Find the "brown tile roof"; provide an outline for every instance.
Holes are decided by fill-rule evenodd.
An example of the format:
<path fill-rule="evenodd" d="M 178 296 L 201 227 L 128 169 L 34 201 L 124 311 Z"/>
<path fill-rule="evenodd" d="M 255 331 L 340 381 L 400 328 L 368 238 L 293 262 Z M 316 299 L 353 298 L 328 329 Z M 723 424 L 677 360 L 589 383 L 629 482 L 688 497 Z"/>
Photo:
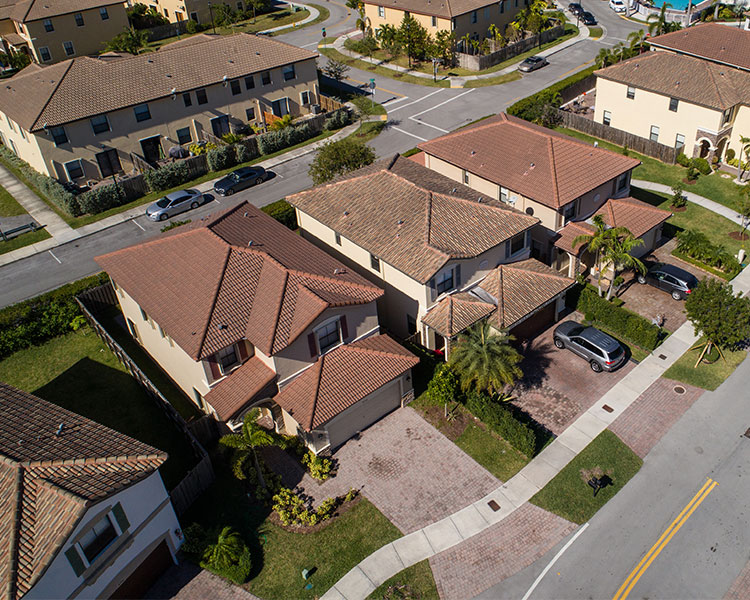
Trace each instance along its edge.
<path fill-rule="evenodd" d="M 682 53 L 699 57 L 733 66 L 741 69 L 750 70 L 750 32 L 738 27 L 722 25 L 717 23 L 706 23 L 648 39 L 649 44 L 654 47 L 669 49 Z"/>
<path fill-rule="evenodd" d="M 315 58 L 318 54 L 268 37 L 241 33 L 229 36 L 214 36 L 203 34 L 190 43 L 176 43 L 163 46 L 159 51 L 117 59 L 77 58 L 39 69 L 25 69 L 0 84 L 0 109 L 27 130 L 36 131 L 43 129 L 44 125 L 55 126 L 170 96 L 174 88 L 178 93 L 221 83 L 224 76 L 231 79 L 301 61 Z"/>
<path fill-rule="evenodd" d="M 275 354 L 291 343 L 328 307 L 367 304 L 383 295 L 383 291 L 248 203 L 244 202 L 236 207 L 198 221 L 146 242 L 96 258 L 99 265 L 194 359 L 202 359 L 241 339 L 247 339 L 267 355 Z"/>
<path fill-rule="evenodd" d="M 495 311 L 495 305 L 469 293 L 456 293 L 445 298 L 436 304 L 422 319 L 422 323 L 433 329 L 445 337 L 453 337 L 473 324 Z"/>
<path fill-rule="evenodd" d="M 730 68 L 700 59 L 668 52 L 650 52 L 594 72 L 598 77 L 628 85 L 716 110 L 724 110 L 740 103 L 750 104 L 750 73 Z"/>
<path fill-rule="evenodd" d="M 638 160 L 603 149 L 502 113 L 496 116 L 419 145 L 423 151 L 547 206 L 557 209 L 640 164 Z"/>
<path fill-rule="evenodd" d="M 280 391 L 274 400 L 298 422 L 307 431 L 320 427 L 349 407 L 418 364 L 419 360 L 407 350 L 387 335 L 375 335 L 337 348 L 321 357 L 310 367 Z"/>
<path fill-rule="evenodd" d="M 206 394 L 205 399 L 214 409 L 221 420 L 226 421 L 236 415 L 245 405 L 274 381 L 276 376 L 275 371 L 266 366 L 257 356 L 250 359 L 217 384 Z"/>
<path fill-rule="evenodd" d="M 81 416 L 0 382 L 0 407 L 3 417 L 0 421 L 0 582 L 5 600 L 20 598 L 32 587 L 59 551 L 80 518 L 91 505 L 150 475 L 166 460 L 166 454 L 147 445 Z"/>
<path fill-rule="evenodd" d="M 446 19 L 480 9 L 486 6 L 496 6 L 498 2 L 487 0 L 365 0 L 365 4 L 369 4 L 404 11 L 427 15 L 432 15 Z"/>
<path fill-rule="evenodd" d="M 427 282 L 450 258 L 464 258 L 477 256 L 534 225 L 538 220 L 497 201 L 484 198 L 478 193 L 408 159 L 397 155 L 369 166 L 345 178 L 287 197 L 290 203 L 394 267 L 420 282 Z"/>
<path fill-rule="evenodd" d="M 100 7 L 109 6 L 122 3 L 111 0 L 28 0 L 26 1 L 18 2 L 10 15 L 13 20 L 26 23 L 36 20 L 44 19 L 52 17 L 91 9 Z"/>
<path fill-rule="evenodd" d="M 28 41 L 20 35 L 16 33 L 4 33 L 0 35 L 0 37 L 9 44 L 13 46 L 28 45 Z"/>
<path fill-rule="evenodd" d="M 615 199 L 609 199 L 596 211 L 595 215 L 601 215 L 605 223 L 610 227 L 625 227 L 637 238 L 642 236 L 668 219 L 672 213 L 631 197 Z M 572 247 L 573 241 L 578 235 L 588 235 L 595 231 L 594 226 L 585 221 L 580 222 L 571 222 L 558 232 L 559 237 L 555 240 L 555 246 L 575 255 L 580 255 L 586 244 L 578 244 L 575 249 Z"/>

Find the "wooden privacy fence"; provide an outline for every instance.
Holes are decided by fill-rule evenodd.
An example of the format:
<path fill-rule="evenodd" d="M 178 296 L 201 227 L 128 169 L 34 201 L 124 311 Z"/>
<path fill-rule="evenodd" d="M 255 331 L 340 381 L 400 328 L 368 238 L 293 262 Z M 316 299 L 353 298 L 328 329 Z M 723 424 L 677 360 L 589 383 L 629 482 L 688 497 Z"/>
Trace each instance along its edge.
<path fill-rule="evenodd" d="M 475 71 L 480 71 L 489 68 L 493 66 L 562 36 L 565 30 L 563 24 L 552 28 L 514 43 L 498 49 L 486 55 L 476 55 L 460 52 L 456 52 L 456 57 L 459 67 Z M 490 44 L 495 44 L 491 40 Z"/>
<path fill-rule="evenodd" d="M 111 284 L 107 283 L 77 295 L 76 300 L 84 316 L 90 325 L 153 402 L 162 410 L 169 420 L 186 438 L 199 462 L 170 493 L 175 511 L 180 515 L 210 486 L 214 479 L 214 474 L 209 456 L 203 447 L 193 434 L 183 418 L 124 350 L 107 331 L 96 317 L 103 309 L 118 305 L 116 293 Z"/>
<path fill-rule="evenodd" d="M 558 114 L 564 127 L 567 127 L 627 148 L 641 154 L 655 158 L 667 164 L 675 164 L 679 151 L 673 148 L 594 121 L 568 111 L 558 109 Z"/>
<path fill-rule="evenodd" d="M 566 104 L 580 95 L 595 89 L 596 85 L 596 75 L 592 74 L 566 87 L 559 92 L 562 104 Z"/>
<path fill-rule="evenodd" d="M 319 103 L 323 112 L 332 112 L 339 109 L 344 107 L 345 105 L 331 97 L 322 94 L 322 93 L 318 95 Z"/>
<path fill-rule="evenodd" d="M 147 38 L 149 42 L 156 41 L 183 34 L 187 32 L 188 20 L 171 23 L 146 29 Z"/>

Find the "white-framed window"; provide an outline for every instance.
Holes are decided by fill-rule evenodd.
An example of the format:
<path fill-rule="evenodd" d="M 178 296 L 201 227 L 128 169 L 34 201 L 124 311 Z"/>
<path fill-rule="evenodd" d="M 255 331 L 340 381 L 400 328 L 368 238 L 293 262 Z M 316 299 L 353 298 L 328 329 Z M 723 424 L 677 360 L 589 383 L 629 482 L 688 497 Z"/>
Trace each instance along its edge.
<path fill-rule="evenodd" d="M 378 6 L 378 17 L 381 18 L 385 18 L 385 8 L 382 6 Z"/>
<path fill-rule="evenodd" d="M 176 134 L 178 139 L 178 143 L 181 145 L 188 144 L 192 142 L 192 137 L 191 132 L 189 127 L 185 127 L 176 130 Z"/>
<path fill-rule="evenodd" d="M 64 163 L 64 167 L 66 171 L 68 177 L 70 181 L 80 178 L 84 177 L 84 172 L 82 166 L 81 159 L 74 160 Z"/>
<path fill-rule="evenodd" d="M 677 133 L 679 134 L 676 134 L 675 143 L 675 148 L 679 150 L 683 148 L 685 145 L 685 136 L 682 134 Z"/>
<path fill-rule="evenodd" d="M 335 241 L 336 245 L 341 246 L 342 244 L 341 236 L 340 233 L 336 232 L 335 233 Z"/>
<path fill-rule="evenodd" d="M 51 54 L 48 47 L 40 47 L 39 50 L 39 56 L 41 61 L 43 62 L 47 62 L 51 60 Z"/>
<path fill-rule="evenodd" d="M 66 55 L 68 56 L 72 56 L 76 53 L 75 52 L 74 46 L 72 41 L 64 41 L 63 43 L 63 47 Z"/>
<path fill-rule="evenodd" d="M 370 253 L 370 257 L 371 267 L 374 271 L 380 272 L 380 259 L 376 256 Z"/>
<path fill-rule="evenodd" d="M 469 184 L 469 173 L 467 170 L 463 170 L 463 183 L 467 185 Z"/>
<path fill-rule="evenodd" d="M 652 125 L 650 129 L 650 135 L 649 139 L 654 142 L 658 142 L 659 134 L 659 127 L 654 125 Z"/>
<path fill-rule="evenodd" d="M 323 354 L 341 342 L 341 333 L 340 320 L 336 319 L 327 323 L 326 323 L 314 330 L 315 336 L 317 341 L 320 354 Z"/>
<path fill-rule="evenodd" d="M 98 115 L 90 119 L 91 124 L 94 134 L 98 134 L 110 131 L 110 125 L 108 119 L 106 115 Z"/>
<path fill-rule="evenodd" d="M 69 141 L 66 133 L 64 127 L 61 126 L 57 127 L 53 127 L 50 131 L 56 147 L 69 142 Z"/>
<path fill-rule="evenodd" d="M 282 67 L 282 72 L 284 81 L 288 81 L 296 78 L 295 66 L 293 64 Z"/>
<path fill-rule="evenodd" d="M 49 19 L 44 19 L 43 24 L 44 28 L 46 32 L 50 32 L 54 31 L 54 27 L 52 21 Z"/>
<path fill-rule="evenodd" d="M 734 107 L 725 110 L 722 115 L 722 126 L 731 121 L 732 117 L 733 117 Z"/>
<path fill-rule="evenodd" d="M 105 21 L 109 19 L 109 16 L 108 11 L 106 7 L 100 7 L 99 11 L 100 15 L 102 21 Z"/>
<path fill-rule="evenodd" d="M 500 200 L 506 203 L 509 203 L 509 192 L 508 188 L 500 187 Z"/>
<path fill-rule="evenodd" d="M 471 12 L 471 17 L 470 21 L 472 24 L 476 24 L 478 15 L 476 10 L 475 10 Z"/>
<path fill-rule="evenodd" d="M 670 98 L 669 106 L 669 110 L 673 112 L 677 112 L 678 110 L 679 103 L 679 99 L 675 98 L 671 97 L 673 98 Z"/>
<path fill-rule="evenodd" d="M 239 362 L 236 346 L 233 344 L 225 348 L 216 353 L 216 359 L 222 374 L 226 374 L 234 366 Z"/>
<path fill-rule="evenodd" d="M 147 103 L 143 103 L 134 107 L 134 111 L 135 117 L 137 122 L 140 122 L 151 119 L 150 109 Z"/>
<path fill-rule="evenodd" d="M 433 27 L 437 27 L 437 18 L 436 16 L 432 16 L 431 19 L 431 26 Z"/>
<path fill-rule="evenodd" d="M 78 27 L 81 27 L 85 25 L 84 17 L 83 17 L 82 13 L 78 12 L 80 13 L 75 13 L 74 16 L 75 22 Z"/>
<path fill-rule="evenodd" d="M 437 276 L 435 281 L 435 285 L 438 296 L 455 288 L 454 281 L 454 268 L 449 268 L 444 271 Z"/>
<path fill-rule="evenodd" d="M 300 92 L 300 101 L 301 105 L 306 106 L 310 105 L 311 103 L 311 96 L 309 91 L 305 90 L 305 91 Z"/>
<path fill-rule="evenodd" d="M 114 523 L 108 514 L 103 517 L 86 533 L 80 539 L 78 544 L 84 557 L 89 564 L 93 563 L 95 560 L 118 536 Z"/>
<path fill-rule="evenodd" d="M 629 99 L 634 99 L 635 95 L 635 87 L 631 86 L 627 86 L 626 94 L 626 98 Z"/>
<path fill-rule="evenodd" d="M 605 110 L 603 113 L 602 123 L 607 126 L 610 126 L 611 122 L 611 111 Z"/>

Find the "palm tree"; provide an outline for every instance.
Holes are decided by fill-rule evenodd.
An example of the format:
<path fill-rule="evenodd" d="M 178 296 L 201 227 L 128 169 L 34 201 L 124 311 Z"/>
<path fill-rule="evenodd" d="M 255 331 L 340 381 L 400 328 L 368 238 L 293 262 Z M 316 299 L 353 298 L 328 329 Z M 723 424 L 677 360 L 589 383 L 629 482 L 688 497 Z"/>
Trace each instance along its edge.
<path fill-rule="evenodd" d="M 238 532 L 233 531 L 231 527 L 228 526 L 223 528 L 219 535 L 216 543 L 208 546 L 205 551 L 203 556 L 203 560 L 210 565 L 221 568 L 226 568 L 238 563 L 244 549 L 244 543 Z"/>
<path fill-rule="evenodd" d="M 645 37 L 645 32 L 642 28 L 629 34 L 628 34 L 627 38 L 629 42 L 629 46 L 632 55 L 638 54 L 642 53 Z"/>
<path fill-rule="evenodd" d="M 257 423 L 258 410 L 254 409 L 245 416 L 240 432 L 226 435 L 220 438 L 220 443 L 236 450 L 232 463 L 233 472 L 238 479 L 245 479 L 244 468 L 251 456 L 254 462 L 259 484 L 265 489 L 266 485 L 263 477 L 259 460 L 255 448 L 274 444 L 274 438 Z"/>
<path fill-rule="evenodd" d="M 650 35 L 660 35 L 669 32 L 671 27 L 671 24 L 667 22 L 666 13 L 667 8 L 672 8 L 671 4 L 665 2 L 662 6 L 658 14 L 652 14 L 647 17 L 648 31 Z"/>
<path fill-rule="evenodd" d="M 382 48 L 385 49 L 394 59 L 399 49 L 399 38 L 398 29 L 394 25 L 384 24 L 376 30 L 376 36 Z"/>
<path fill-rule="evenodd" d="M 360 5 L 359 11 L 359 16 L 356 22 L 356 26 L 362 33 L 364 38 L 371 34 L 372 30 L 369 17 L 366 16 L 365 13 L 364 5 Z"/>
<path fill-rule="evenodd" d="M 741 136 L 739 140 L 740 142 L 740 150 L 737 156 L 738 163 L 737 168 L 737 182 L 741 182 L 745 172 L 743 165 L 743 155 L 745 158 L 745 167 L 750 160 L 750 137 Z"/>
<path fill-rule="evenodd" d="M 625 269 L 632 269 L 637 271 L 642 274 L 645 274 L 647 269 L 641 260 L 631 255 L 632 249 L 643 244 L 643 240 L 639 238 L 635 238 L 631 232 L 625 228 L 620 227 L 609 230 L 612 234 L 609 238 L 609 242 L 604 248 L 602 252 L 602 257 L 605 262 L 612 265 L 613 272 L 605 299 L 610 300 L 614 287 L 614 283 L 619 273 Z"/>
<path fill-rule="evenodd" d="M 601 215 L 594 215 L 592 222 L 595 227 L 595 231 L 591 234 L 582 234 L 574 238 L 572 245 L 574 250 L 579 244 L 584 244 L 588 246 L 589 252 L 594 252 L 596 255 L 595 263 L 598 271 L 597 276 L 597 283 L 598 293 L 600 297 L 602 296 L 601 281 L 603 268 L 602 267 L 603 251 L 610 242 L 612 228 L 611 230 Z"/>
<path fill-rule="evenodd" d="M 487 319 L 474 324 L 460 336 L 450 354 L 450 364 L 456 371 L 461 381 L 462 389 L 467 390 L 474 387 L 479 391 L 486 390 L 497 393 L 506 385 L 512 384 L 524 374 L 518 365 L 523 358 L 511 344 L 514 338 L 505 331 L 500 332 L 493 330 Z"/>

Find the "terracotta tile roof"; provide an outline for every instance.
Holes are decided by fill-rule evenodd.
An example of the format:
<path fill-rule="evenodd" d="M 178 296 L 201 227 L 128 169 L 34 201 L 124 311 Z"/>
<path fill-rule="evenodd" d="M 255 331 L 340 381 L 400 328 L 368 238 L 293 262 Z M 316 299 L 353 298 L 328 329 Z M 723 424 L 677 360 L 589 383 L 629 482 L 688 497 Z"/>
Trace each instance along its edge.
<path fill-rule="evenodd" d="M 147 445 L 81 416 L 0 382 L 0 410 L 4 416 L 0 423 L 0 582 L 5 600 L 20 598 L 32 587 L 59 551 L 80 518 L 91 505 L 140 480 L 154 472 L 167 458 L 166 454 Z"/>
<path fill-rule="evenodd" d="M 248 203 L 244 202 L 236 207 L 187 225 L 143 243 L 96 258 L 98 263 L 185 352 L 195 359 L 204 358 L 240 339 L 247 339 L 267 355 L 275 354 L 295 340 L 310 323 L 328 307 L 365 304 L 382 297 L 383 291 L 330 256 Z"/>
<path fill-rule="evenodd" d="M 605 223 L 610 227 L 625 227 L 637 238 L 642 236 L 668 219 L 672 213 L 631 197 L 615 199 L 609 199 L 596 211 L 595 215 L 601 215 Z M 595 227 L 586 221 L 581 222 L 571 222 L 558 232 L 559 237 L 555 241 L 555 246 L 577 256 L 584 250 L 586 244 L 580 244 L 573 249 L 573 240 L 579 235 L 589 235 L 595 231 Z"/>
<path fill-rule="evenodd" d="M 603 149 L 502 113 L 496 116 L 419 145 L 423 151 L 542 204 L 557 209 L 640 164 L 638 160 Z"/>
<path fill-rule="evenodd" d="M 648 39 L 649 44 L 653 47 L 669 49 L 682 53 L 699 57 L 729 65 L 742 69 L 750 70 L 750 32 L 734 26 L 730 27 L 716 23 L 706 23 Z"/>
<path fill-rule="evenodd" d="M 4 33 L 0 35 L 0 37 L 9 44 L 13 46 L 18 46 L 27 45 L 28 41 L 20 35 L 16 33 Z"/>
<path fill-rule="evenodd" d="M 274 381 L 276 376 L 275 372 L 267 366 L 257 357 L 253 357 L 246 362 L 217 384 L 206 394 L 205 399 L 214 409 L 221 420 L 226 421 L 236 415 L 245 405 Z"/>
<path fill-rule="evenodd" d="M 23 70 L 0 85 L 0 109 L 27 130 L 36 131 L 43 129 L 45 123 L 50 127 L 171 96 L 173 88 L 178 93 L 221 83 L 224 76 L 231 79 L 316 57 L 317 53 L 302 49 L 268 37 L 241 33 L 229 36 L 199 35 L 190 43 L 165 44 L 159 51 L 121 58 L 104 60 L 88 57 L 75 58 L 47 67 Z"/>
<path fill-rule="evenodd" d="M 450 258 L 464 258 L 477 256 L 536 224 L 538 220 L 497 201 L 484 198 L 478 193 L 408 159 L 397 155 L 369 166 L 345 178 L 287 197 L 291 204 L 419 282 L 427 282 Z"/>
<path fill-rule="evenodd" d="M 750 73 L 727 67 L 703 60 L 669 52 L 650 52 L 594 72 L 598 77 L 628 85 L 716 110 L 724 110 L 740 103 L 750 104 Z"/>
<path fill-rule="evenodd" d="M 10 15 L 13 20 L 26 23 L 36 20 L 44 19 L 52 17 L 91 9 L 100 7 L 109 6 L 122 3 L 111 0 L 28 0 L 26 1 L 18 2 Z"/>
<path fill-rule="evenodd" d="M 486 301 L 469 293 L 456 293 L 445 298 L 436 304 L 422 319 L 422 323 L 433 329 L 445 337 L 453 337 L 476 322 L 494 312 L 496 308 L 495 304 Z"/>
<path fill-rule="evenodd" d="M 375 335 L 337 348 L 322 357 L 285 387 L 273 399 L 307 431 L 320 427 L 349 407 L 418 364 L 420 360 L 387 335 Z"/>
<path fill-rule="evenodd" d="M 446 19 L 480 9 L 486 6 L 491 6 L 496 7 L 497 1 L 481 0 L 365 0 L 365 4 L 370 4 L 398 10 L 411 12 L 421 14 L 438 16 Z"/>

